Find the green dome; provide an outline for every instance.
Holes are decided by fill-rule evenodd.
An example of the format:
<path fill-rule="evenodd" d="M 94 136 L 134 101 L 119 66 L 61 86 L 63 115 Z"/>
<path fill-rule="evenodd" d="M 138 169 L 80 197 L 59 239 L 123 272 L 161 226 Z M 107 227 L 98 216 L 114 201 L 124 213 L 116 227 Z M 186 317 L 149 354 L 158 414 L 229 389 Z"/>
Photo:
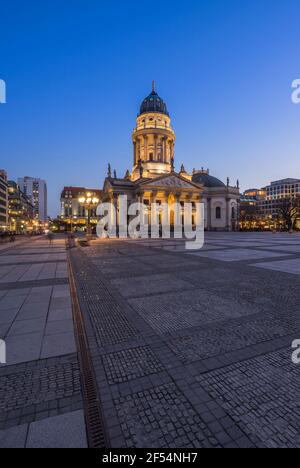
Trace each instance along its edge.
<path fill-rule="evenodd" d="M 221 181 L 215 177 L 211 176 L 210 175 L 206 173 L 198 172 L 193 175 L 192 180 L 193 182 L 202 184 L 206 187 L 212 188 L 217 187 L 225 187 L 225 184 Z"/>

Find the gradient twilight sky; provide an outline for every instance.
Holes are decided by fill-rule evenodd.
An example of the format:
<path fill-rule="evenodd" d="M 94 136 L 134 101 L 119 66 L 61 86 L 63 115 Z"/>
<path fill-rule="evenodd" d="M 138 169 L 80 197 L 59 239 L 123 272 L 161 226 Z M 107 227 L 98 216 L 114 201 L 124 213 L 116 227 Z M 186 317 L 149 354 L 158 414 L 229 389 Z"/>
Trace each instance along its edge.
<path fill-rule="evenodd" d="M 97 188 L 102 186 L 109 161 L 121 177 L 132 164 L 131 133 L 141 100 L 150 93 L 152 79 L 156 80 L 158 92 L 168 105 L 177 136 L 175 157 L 177 170 L 183 161 L 187 169 L 209 167 L 212 174 L 224 180 L 229 176 L 234 184 L 239 177 L 242 189 L 265 185 L 272 180 L 287 177 L 300 177 L 300 107 L 291 103 L 291 82 L 300 76 L 299 48 L 300 44 L 300 0 L 163 0 L 159 2 L 128 0 L 0 0 L 1 27 L 0 32 L 0 78 L 7 82 L 7 105 L 0 105 L 0 168 L 6 169 L 11 179 L 26 175 L 44 178 L 48 184 L 50 216 L 59 214 L 59 195 L 64 185 L 76 185 Z"/>

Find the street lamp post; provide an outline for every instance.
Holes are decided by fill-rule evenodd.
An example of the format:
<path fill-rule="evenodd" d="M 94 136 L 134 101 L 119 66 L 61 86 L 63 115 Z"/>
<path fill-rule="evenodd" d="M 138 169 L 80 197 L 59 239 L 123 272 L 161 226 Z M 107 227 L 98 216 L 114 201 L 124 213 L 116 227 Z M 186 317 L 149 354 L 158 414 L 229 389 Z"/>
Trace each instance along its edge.
<path fill-rule="evenodd" d="M 100 201 L 96 194 L 91 192 L 87 192 L 85 195 L 81 196 L 78 200 L 80 204 L 81 205 L 86 209 L 88 214 L 87 227 L 87 238 L 90 239 L 92 238 L 91 216 L 91 211 L 96 208 L 99 204 Z"/>

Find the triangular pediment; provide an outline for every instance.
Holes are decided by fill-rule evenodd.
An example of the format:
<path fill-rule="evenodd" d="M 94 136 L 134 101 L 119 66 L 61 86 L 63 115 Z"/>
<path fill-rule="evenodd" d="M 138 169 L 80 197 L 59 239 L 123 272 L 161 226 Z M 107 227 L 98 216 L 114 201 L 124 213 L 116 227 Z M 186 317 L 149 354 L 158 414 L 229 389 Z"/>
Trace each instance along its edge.
<path fill-rule="evenodd" d="M 125 179 L 120 179 L 106 178 L 104 183 L 104 187 L 103 190 L 106 191 L 112 188 L 122 188 L 126 189 L 131 188 L 134 186 L 132 181 Z"/>
<path fill-rule="evenodd" d="M 191 189 L 200 188 L 199 185 L 184 179 L 184 178 L 175 173 L 169 175 L 167 175 L 153 179 L 154 180 L 144 182 L 142 185 L 146 185 L 147 187 L 156 188 L 154 187 L 161 188 L 182 188 Z"/>

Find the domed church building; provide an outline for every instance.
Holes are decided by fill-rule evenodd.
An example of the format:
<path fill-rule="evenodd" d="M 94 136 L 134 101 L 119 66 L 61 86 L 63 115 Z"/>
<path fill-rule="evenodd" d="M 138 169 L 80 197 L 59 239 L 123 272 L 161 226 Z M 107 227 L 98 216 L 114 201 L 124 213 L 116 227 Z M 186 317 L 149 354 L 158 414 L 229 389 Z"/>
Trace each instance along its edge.
<path fill-rule="evenodd" d="M 133 166 L 131 172 L 127 170 L 124 178 L 118 178 L 116 172 L 112 172 L 110 165 L 109 166 L 102 193 L 102 202 L 113 202 L 117 210 L 118 208 L 120 195 L 127 195 L 129 204 L 138 201 L 150 207 L 152 203 L 168 203 L 169 207 L 171 223 L 172 225 L 172 206 L 174 202 L 193 202 L 203 202 L 205 206 L 205 230 L 231 231 L 238 229 L 239 197 L 240 199 L 239 182 L 233 188 L 227 178 L 227 185 L 209 174 L 209 170 L 194 170 L 192 174 L 187 173 L 183 164 L 179 173 L 175 172 L 175 146 L 176 136 L 171 124 L 171 119 L 165 102 L 158 96 L 153 82 L 152 93 L 143 100 L 132 136 L 133 148 Z"/>

